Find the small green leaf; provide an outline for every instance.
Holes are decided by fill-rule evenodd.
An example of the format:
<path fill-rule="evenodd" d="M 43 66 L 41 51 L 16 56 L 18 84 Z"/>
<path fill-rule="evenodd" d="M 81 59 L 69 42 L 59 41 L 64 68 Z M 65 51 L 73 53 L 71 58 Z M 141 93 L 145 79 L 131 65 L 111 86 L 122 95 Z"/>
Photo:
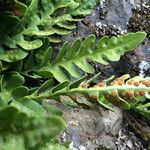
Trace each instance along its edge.
<path fill-rule="evenodd" d="M 51 90 L 55 84 L 55 81 L 52 79 L 50 79 L 48 80 L 41 85 L 37 91 L 38 96 L 40 93 L 41 93 Z"/>
<path fill-rule="evenodd" d="M 41 40 L 28 41 L 22 40 L 23 41 L 19 41 L 16 43 L 24 49 L 27 50 L 33 50 L 38 48 L 42 46 L 42 44 L 43 44 Z"/>
<path fill-rule="evenodd" d="M 63 105 L 72 107 L 77 108 L 81 108 L 78 104 L 73 101 L 74 100 L 67 96 L 60 96 L 60 100 Z"/>
<path fill-rule="evenodd" d="M 1 49 L 0 52 L 1 50 L 0 55 L 0 60 L 2 60 L 8 62 L 15 62 L 21 60 L 27 56 L 28 54 L 28 53 L 20 49 L 13 49 L 15 50 L 9 50 L 4 52 L 3 53 Z"/>
<path fill-rule="evenodd" d="M 43 106 L 48 112 L 49 113 L 53 115 L 58 115 L 58 116 L 62 115 L 62 111 L 57 107 L 47 102 L 42 103 Z"/>
<path fill-rule="evenodd" d="M 24 83 L 24 77 L 19 74 L 20 73 L 14 72 L 12 72 L 8 74 L 3 77 L 2 82 L 2 89 L 7 89 L 8 91 L 12 91 L 13 89 L 23 85 Z"/>
<path fill-rule="evenodd" d="M 66 81 L 66 82 L 61 83 L 56 86 L 54 88 L 53 87 L 51 91 L 53 92 L 51 93 L 56 93 L 58 91 L 62 90 L 68 86 L 69 84 L 70 83 Z"/>
<path fill-rule="evenodd" d="M 15 100 L 17 100 L 21 99 L 28 94 L 29 90 L 28 88 L 24 86 L 19 86 L 21 87 L 18 87 L 13 90 L 12 91 L 12 95 Z"/>

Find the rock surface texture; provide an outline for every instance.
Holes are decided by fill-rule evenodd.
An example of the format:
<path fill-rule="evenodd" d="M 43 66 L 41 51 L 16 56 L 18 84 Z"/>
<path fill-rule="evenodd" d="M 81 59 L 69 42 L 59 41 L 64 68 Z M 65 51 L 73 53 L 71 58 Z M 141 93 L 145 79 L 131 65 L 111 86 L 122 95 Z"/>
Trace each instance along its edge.
<path fill-rule="evenodd" d="M 65 111 L 63 114 L 63 116 L 67 122 L 66 139 L 70 139 L 73 143 L 72 149 L 82 149 L 79 147 L 84 147 L 84 149 L 91 150 L 93 150 L 99 147 L 103 146 L 109 149 L 114 149 L 115 147 L 114 140 L 115 142 L 113 135 L 117 135 L 118 131 L 122 129 L 123 117 L 122 112 L 119 108 L 115 108 L 115 112 L 106 111 L 101 109 L 101 112 L 89 110 L 76 109 Z"/>
<path fill-rule="evenodd" d="M 78 24 L 78 28 L 68 37 L 64 37 L 64 40 L 73 41 L 74 39 L 83 37 L 92 33 L 96 35 L 98 39 L 104 35 L 118 35 L 133 31 L 145 31 L 149 34 L 148 37 L 143 44 L 139 46 L 136 50 L 123 56 L 119 62 L 113 63 L 107 66 L 100 65 L 95 63 L 93 64 L 97 71 L 98 72 L 102 72 L 102 78 L 110 77 L 113 73 L 117 76 L 128 73 L 132 76 L 137 75 L 150 76 L 150 39 L 148 39 L 150 34 L 150 1 L 146 0 L 102 0 L 95 8 L 92 12 L 91 16 L 86 17 L 83 21 Z M 63 112 L 63 116 L 67 123 L 67 128 L 61 137 L 61 141 L 64 142 L 67 140 L 71 140 L 70 149 L 73 150 L 98 150 L 109 149 L 136 150 L 145 149 L 145 146 L 142 145 L 139 139 L 135 137 L 135 135 L 129 132 L 126 132 L 123 120 L 123 113 L 121 109 L 117 108 L 116 107 L 115 112 L 106 111 L 99 107 L 98 111 L 87 110 L 69 109 L 65 109 Z M 146 131 L 149 136 L 150 133 L 150 128 L 146 126 Z"/>

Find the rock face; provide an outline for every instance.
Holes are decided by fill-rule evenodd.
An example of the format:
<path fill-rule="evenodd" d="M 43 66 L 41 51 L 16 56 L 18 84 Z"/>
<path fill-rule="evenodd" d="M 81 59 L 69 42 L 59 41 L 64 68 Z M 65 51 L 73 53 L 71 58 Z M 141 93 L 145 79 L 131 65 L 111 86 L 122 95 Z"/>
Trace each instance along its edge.
<path fill-rule="evenodd" d="M 64 37 L 64 40 L 72 41 L 77 38 L 82 38 L 92 33 L 96 35 L 98 39 L 104 35 L 110 35 L 108 36 L 123 34 L 127 32 L 145 30 L 148 34 L 150 29 L 149 25 L 150 11 L 150 2 L 147 0 L 102 0 L 92 12 L 91 16 L 86 17 L 82 22 L 78 23 L 77 29 L 68 37 Z M 92 150 L 113 149 L 113 150 L 117 149 L 116 142 L 116 136 L 123 127 L 123 118 L 122 111 L 116 107 L 115 112 L 105 111 L 101 109 L 98 111 L 87 110 L 69 109 L 65 109 L 63 112 L 63 116 L 67 123 L 67 128 L 65 132 L 62 136 L 62 142 L 67 140 L 71 140 L 72 142 L 69 149 L 76 150 Z M 143 44 L 139 46 L 136 50 L 123 56 L 119 62 L 114 63 L 110 63 L 107 67 L 96 63 L 93 64 L 97 71 L 98 72 L 102 72 L 102 79 L 110 76 L 113 74 L 117 76 L 128 73 L 132 76 L 139 75 L 146 76 L 150 76 L 150 40 L 147 38 Z M 130 143 L 134 143 L 136 141 L 134 137 L 134 142 L 131 140 L 127 140 L 126 148 L 124 144 L 123 146 L 127 149 L 134 149 L 134 146 Z M 136 145 L 140 149 L 144 149 L 141 145 L 141 147 Z M 142 24 L 142 18 L 144 18 L 144 24 Z M 138 15 L 139 19 L 136 18 Z"/>
<path fill-rule="evenodd" d="M 67 124 L 67 128 L 65 132 L 66 136 L 66 140 L 71 140 L 73 143 L 73 147 L 72 145 L 71 149 L 81 149 L 81 147 L 87 150 L 92 150 L 97 149 L 101 147 L 105 147 L 109 149 L 116 149 L 115 143 L 114 142 L 115 140 L 113 136 L 118 134 L 118 131 L 122 129 L 123 117 L 122 112 L 119 108 L 115 108 L 114 112 L 101 109 L 99 112 L 97 111 L 78 109 L 71 109 L 63 112 L 63 118 L 66 120 Z"/>

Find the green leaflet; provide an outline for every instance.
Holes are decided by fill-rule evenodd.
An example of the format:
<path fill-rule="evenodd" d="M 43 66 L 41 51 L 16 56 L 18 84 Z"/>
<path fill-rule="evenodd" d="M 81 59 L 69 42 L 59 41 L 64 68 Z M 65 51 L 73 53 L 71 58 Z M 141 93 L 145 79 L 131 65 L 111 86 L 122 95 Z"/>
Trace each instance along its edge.
<path fill-rule="evenodd" d="M 18 48 L 19 49 L 15 49 L 7 51 L 3 51 L 1 47 L 0 49 L 0 60 L 2 60 L 6 62 L 15 62 L 23 59 L 29 54 L 27 52 L 23 51 L 22 50 Z"/>
<path fill-rule="evenodd" d="M 30 114 L 30 116 L 28 115 L 28 111 L 24 111 L 23 106 L 20 106 L 16 105 L 14 106 L 10 106 L 3 109 L 0 109 L 0 141 L 1 149 L 3 150 L 14 149 L 19 150 L 28 149 L 33 147 L 40 143 L 45 142 L 45 140 L 50 139 L 54 137 L 60 133 L 65 126 L 64 122 L 61 118 L 57 116 L 49 117 L 45 117 L 40 115 L 36 116 Z"/>
<path fill-rule="evenodd" d="M 23 51 L 34 50 L 40 48 L 43 44 L 43 38 L 47 37 L 49 40 L 49 42 L 56 43 L 60 42 L 60 36 L 68 34 L 76 27 L 74 23 L 75 21 L 79 21 L 86 15 L 90 14 L 90 10 L 96 5 L 96 0 L 91 0 L 88 2 L 78 2 L 74 0 L 61 0 L 57 1 L 49 0 L 32 0 L 27 2 L 27 3 L 23 1 L 19 2 L 17 0 L 13 1 L 10 1 L 9 4 L 11 7 L 10 9 L 2 12 L 0 19 L 0 34 L 3 36 L 0 36 L 0 53 L 2 53 L 0 60 L 8 62 L 12 62 L 24 59 L 28 53 Z M 12 55 L 12 49 L 15 52 Z M 4 2 L 7 7 L 8 4 Z"/>
<path fill-rule="evenodd" d="M 44 143 L 58 135 L 65 127 L 65 124 L 61 117 L 58 116 L 62 113 L 58 109 L 53 107 L 53 109 L 49 106 L 41 105 L 35 101 L 27 97 L 30 93 L 31 92 L 28 88 L 24 86 L 24 77 L 22 76 L 17 72 L 11 72 L 6 75 L 1 76 L 0 85 L 0 141 L 1 149 L 3 150 L 13 148 L 11 149 L 22 150 L 37 147 L 38 144 Z M 53 144 L 55 143 L 48 142 L 47 145 L 43 146 L 43 149 L 49 146 L 60 147 L 62 147 L 57 144 Z M 51 117 L 46 117 L 44 107 L 48 109 L 50 109 L 51 114 Z"/>
<path fill-rule="evenodd" d="M 74 16 L 83 16 L 87 15 L 91 13 L 91 9 L 92 9 L 94 4 L 95 6 L 98 1 L 99 3 L 99 0 L 89 0 L 91 1 L 87 0 L 77 0 L 80 4 L 78 8 L 73 11 L 72 14 Z"/>
<path fill-rule="evenodd" d="M 96 40 L 96 38 L 93 34 L 88 37 L 82 42 L 78 39 L 70 46 L 68 42 L 65 42 L 54 61 L 50 63 L 44 67 L 36 70 L 36 73 L 42 76 L 46 77 L 48 74 L 53 76 L 55 78 L 60 82 L 71 80 L 68 76 L 67 72 L 72 76 L 76 78 L 81 78 L 81 75 L 79 69 L 77 69 L 77 67 L 81 69 L 83 71 L 87 73 L 94 73 L 94 67 L 89 64 L 89 60 L 92 61 L 98 62 L 104 64 L 108 64 L 108 60 L 113 61 L 118 61 L 123 54 L 137 47 L 144 39 L 146 35 L 146 34 L 142 32 L 139 32 L 135 33 L 130 33 L 126 34 L 126 35 L 109 38 L 110 37 L 106 36 L 101 39 L 95 44 Z"/>
<path fill-rule="evenodd" d="M 5 106 L 14 99 L 12 95 L 12 93 L 16 95 L 14 96 L 17 97 L 17 94 L 18 92 L 18 97 L 22 96 L 20 97 L 27 95 L 27 93 L 28 89 L 25 87 L 23 87 L 24 81 L 24 77 L 22 76 L 17 72 L 11 72 L 4 76 L 1 76 L 1 84 L 0 99 L 1 103 Z M 20 91 L 17 92 L 17 90 L 15 89 L 19 89 L 23 92 L 21 93 L 20 92 Z M 13 92 L 14 90 L 15 92 Z M 19 94 L 23 94 L 21 95 Z"/>

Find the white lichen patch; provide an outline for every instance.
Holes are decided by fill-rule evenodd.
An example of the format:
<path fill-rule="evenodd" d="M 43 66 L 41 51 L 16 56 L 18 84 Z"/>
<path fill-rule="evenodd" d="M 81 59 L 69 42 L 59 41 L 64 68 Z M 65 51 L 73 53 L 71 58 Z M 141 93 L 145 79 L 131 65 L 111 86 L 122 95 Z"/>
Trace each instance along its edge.
<path fill-rule="evenodd" d="M 123 34 L 127 33 L 127 30 L 123 30 L 120 26 L 112 25 L 108 25 L 101 22 L 97 22 L 96 25 L 99 29 L 103 31 L 104 34 L 106 34 L 106 31 L 110 28 L 115 31 L 117 35 L 119 34 L 123 35 Z"/>
<path fill-rule="evenodd" d="M 79 150 L 86 150 L 86 147 L 84 145 L 80 145 L 79 148 Z"/>
<path fill-rule="evenodd" d="M 74 142 L 72 141 L 69 146 L 69 149 L 72 150 L 86 150 L 86 147 L 83 145 L 79 145 L 77 149 L 74 145 Z"/>
<path fill-rule="evenodd" d="M 146 61 L 141 61 L 139 65 L 139 70 L 140 68 L 139 74 L 140 76 L 145 77 L 145 72 L 150 68 L 150 64 Z"/>
<path fill-rule="evenodd" d="M 73 120 L 74 121 L 70 121 L 69 124 L 70 125 L 76 127 L 79 125 L 79 121 Z"/>
<path fill-rule="evenodd" d="M 66 134 L 67 136 L 66 132 L 64 132 L 61 137 L 62 141 L 65 142 L 66 142 Z"/>
<path fill-rule="evenodd" d="M 100 0 L 100 5 L 103 6 L 106 0 Z"/>
<path fill-rule="evenodd" d="M 72 141 L 69 146 L 69 149 L 72 150 L 79 150 L 75 147 L 74 146 L 74 142 Z"/>

